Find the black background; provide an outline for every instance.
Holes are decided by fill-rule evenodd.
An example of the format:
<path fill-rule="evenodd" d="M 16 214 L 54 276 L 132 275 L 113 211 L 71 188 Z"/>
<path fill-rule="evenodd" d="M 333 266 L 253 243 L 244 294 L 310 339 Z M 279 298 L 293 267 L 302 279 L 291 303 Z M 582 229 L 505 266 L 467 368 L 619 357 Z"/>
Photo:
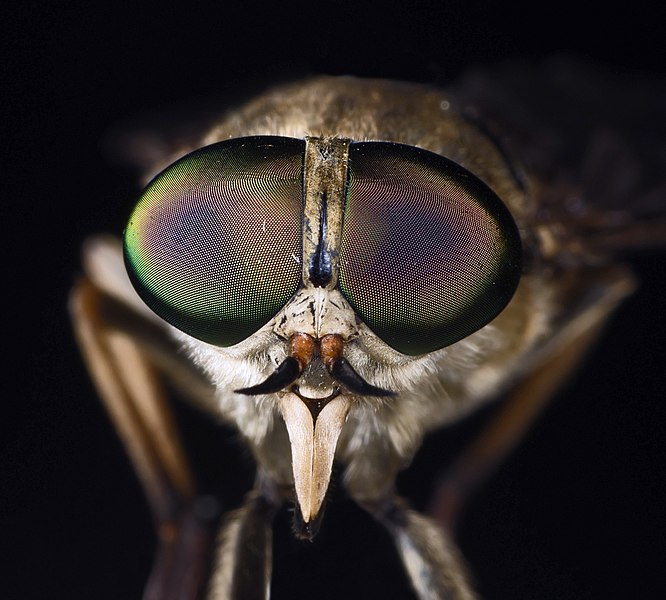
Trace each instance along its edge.
<path fill-rule="evenodd" d="M 235 97 L 238 91 L 314 73 L 349 74 L 445 83 L 471 66 L 517 57 L 542 58 L 567 50 L 622 70 L 628 68 L 663 77 L 663 34 L 657 14 L 636 2 L 618 12 L 582 13 L 578 3 L 518 5 L 426 2 L 417 6 L 321 2 L 309 4 L 198 3 L 177 5 L 117 3 L 112 7 L 72 1 L 66 5 L 26 3 L 3 20 L 3 107 L 10 134 L 2 137 L 4 241 L 4 365 L 0 447 L 0 596 L 8 598 L 138 598 L 150 568 L 154 544 L 149 513 L 121 448 L 96 397 L 73 342 L 66 310 L 67 293 L 77 274 L 81 239 L 95 231 L 120 231 L 138 187 L 131 170 L 110 164 L 103 152 L 103 138 L 117 122 L 155 108 L 167 108 L 215 95 Z M 664 254 L 640 256 L 635 265 L 644 285 L 621 309 L 579 375 L 566 387 L 520 447 L 466 511 L 458 536 L 484 598 L 662 598 L 666 593 L 663 533 L 664 411 Z M 291 541 L 285 515 L 278 523 L 275 597 L 409 597 L 386 538 L 365 515 L 340 499 L 330 505 L 321 535 L 311 547 Z M 445 434 L 433 437 L 399 484 L 417 506 L 423 506 L 438 456 L 445 460 L 448 441 Z M 210 456 L 230 487 L 237 482 L 228 502 L 233 504 L 250 480 L 242 451 L 229 441 L 225 456 Z"/>

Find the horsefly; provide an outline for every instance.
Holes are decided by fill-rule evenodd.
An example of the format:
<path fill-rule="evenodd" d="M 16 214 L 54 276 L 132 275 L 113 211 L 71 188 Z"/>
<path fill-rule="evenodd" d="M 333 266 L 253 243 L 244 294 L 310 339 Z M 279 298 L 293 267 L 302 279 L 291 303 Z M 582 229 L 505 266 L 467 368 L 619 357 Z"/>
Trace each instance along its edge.
<path fill-rule="evenodd" d="M 191 143 L 146 164 L 146 186 L 128 220 L 123 239 L 101 236 L 90 239 L 84 248 L 84 275 L 72 293 L 70 306 L 79 343 L 100 394 L 125 445 L 157 521 L 160 553 L 145 597 L 226 599 L 265 598 L 270 594 L 273 516 L 284 503 L 294 503 L 294 535 L 312 541 L 320 528 L 334 463 L 340 465 L 339 485 L 388 530 L 417 598 L 476 598 L 463 561 L 449 534 L 460 502 L 510 450 L 557 387 L 575 367 L 613 311 L 634 290 L 634 275 L 617 257 L 637 245 L 664 242 L 663 221 L 637 222 L 657 204 L 640 208 L 639 200 L 618 210 L 599 203 L 580 180 L 556 170 L 540 135 L 498 104 L 492 82 L 469 78 L 445 92 L 417 85 L 374 80 L 322 77 L 273 89 L 219 119 Z M 196 537 L 197 484 L 161 379 L 213 417 L 234 425 L 257 464 L 256 485 L 241 508 L 224 517 L 210 549 Z M 436 492 L 429 517 L 418 513 L 395 495 L 395 477 L 409 464 L 427 432 L 456 421 L 500 395 L 508 395 L 493 422 L 460 457 Z"/>

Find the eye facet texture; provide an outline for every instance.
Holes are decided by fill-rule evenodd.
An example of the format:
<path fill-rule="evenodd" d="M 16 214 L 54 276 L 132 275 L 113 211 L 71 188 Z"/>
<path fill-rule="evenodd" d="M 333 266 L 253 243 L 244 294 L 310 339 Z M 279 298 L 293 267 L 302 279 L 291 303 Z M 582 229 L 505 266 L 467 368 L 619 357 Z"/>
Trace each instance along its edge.
<path fill-rule="evenodd" d="M 519 282 L 521 269 L 521 245 L 518 231 L 509 211 L 489 187 L 461 166 L 436 154 L 414 147 L 393 143 L 363 142 L 350 145 L 349 175 L 340 251 L 340 289 L 358 315 L 384 341 L 400 352 L 415 355 L 436 350 L 464 338 L 492 320 L 509 302 Z"/>
<path fill-rule="evenodd" d="M 229 140 L 208 146 L 183 157 L 154 178 L 144 191 L 130 218 L 124 237 L 125 260 L 132 282 L 145 303 L 166 321 L 198 339 L 221 346 L 233 345 L 248 337 L 272 318 L 296 292 L 301 280 L 304 141 L 284 137 L 262 136 Z"/>

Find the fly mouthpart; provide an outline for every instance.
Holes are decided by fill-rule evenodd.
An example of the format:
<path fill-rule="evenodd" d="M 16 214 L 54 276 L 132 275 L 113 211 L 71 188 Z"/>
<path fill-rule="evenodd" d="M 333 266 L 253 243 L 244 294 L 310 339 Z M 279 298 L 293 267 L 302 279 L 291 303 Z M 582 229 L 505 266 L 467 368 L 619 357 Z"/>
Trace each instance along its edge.
<path fill-rule="evenodd" d="M 285 359 L 263 382 L 249 387 L 235 390 L 236 393 L 248 395 L 255 395 L 273 393 L 280 391 L 297 379 L 301 375 L 302 371 L 298 361 L 294 358 L 290 356 Z"/>
<path fill-rule="evenodd" d="M 344 339 L 338 334 L 328 334 L 317 340 L 306 333 L 296 333 L 290 339 L 289 356 L 261 383 L 246 388 L 236 389 L 236 393 L 252 395 L 275 393 L 285 389 L 299 378 L 313 359 L 319 358 L 332 378 L 343 385 L 353 394 L 368 396 L 394 396 L 395 392 L 382 389 L 367 382 L 343 356 Z M 341 393 L 337 385 L 331 394 L 322 398 L 311 398 L 301 394 L 299 386 L 294 385 L 289 389 L 305 402 L 311 410 L 310 404 L 322 405 L 316 410 L 317 415 L 324 405 Z"/>

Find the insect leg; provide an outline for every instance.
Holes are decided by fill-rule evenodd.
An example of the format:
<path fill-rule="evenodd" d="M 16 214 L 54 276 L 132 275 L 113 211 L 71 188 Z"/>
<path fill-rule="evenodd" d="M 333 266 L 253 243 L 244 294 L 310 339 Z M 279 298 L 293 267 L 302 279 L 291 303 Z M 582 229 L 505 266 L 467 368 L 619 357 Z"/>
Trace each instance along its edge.
<path fill-rule="evenodd" d="M 466 565 L 458 550 L 446 531 L 435 521 L 420 514 L 406 505 L 405 501 L 395 495 L 393 483 L 398 472 L 404 466 L 404 462 L 384 444 L 368 442 L 364 445 L 363 452 L 355 452 L 345 472 L 345 487 L 352 498 L 384 526 L 391 536 L 413 588 L 420 600 L 471 600 L 476 597 L 468 578 Z M 383 465 L 380 470 L 376 465 Z"/>
<path fill-rule="evenodd" d="M 399 555 L 419 600 L 472 600 L 477 597 L 470 584 L 465 562 L 456 546 L 445 531 L 434 521 L 407 507 L 403 500 L 391 494 L 381 502 L 371 504 L 367 502 L 359 503 L 384 525 L 391 535 Z"/>
<path fill-rule="evenodd" d="M 285 495 L 291 488 L 281 490 L 267 474 L 260 469 L 258 474 L 255 488 L 247 497 L 242 507 L 225 516 L 225 522 L 219 534 L 217 553 L 214 562 L 213 572 L 206 597 L 209 600 L 267 600 L 270 595 L 270 587 L 272 572 L 272 541 L 273 519 L 278 508 L 283 504 Z"/>
<path fill-rule="evenodd" d="M 103 403 L 124 445 L 145 493 L 154 516 L 160 548 L 144 597 L 148 599 L 196 598 L 204 573 L 205 557 L 209 544 L 206 524 L 198 515 L 194 481 L 172 413 L 144 343 L 152 336 L 152 346 L 157 347 L 162 343 L 156 330 L 141 325 L 141 318 L 119 300 L 112 297 L 89 279 L 83 278 L 76 285 L 70 297 L 70 310 L 78 343 Z"/>
<path fill-rule="evenodd" d="M 484 481 L 488 479 L 503 460 L 520 441 L 561 384 L 569 378 L 593 343 L 598 339 L 604 325 L 614 310 L 634 289 L 634 279 L 624 267 L 604 271 L 591 279 L 586 292 L 580 299 L 574 312 L 553 338 L 534 359 L 529 370 L 485 428 L 471 443 L 441 478 L 432 497 L 429 514 L 448 531 L 453 531 L 466 500 Z"/>

